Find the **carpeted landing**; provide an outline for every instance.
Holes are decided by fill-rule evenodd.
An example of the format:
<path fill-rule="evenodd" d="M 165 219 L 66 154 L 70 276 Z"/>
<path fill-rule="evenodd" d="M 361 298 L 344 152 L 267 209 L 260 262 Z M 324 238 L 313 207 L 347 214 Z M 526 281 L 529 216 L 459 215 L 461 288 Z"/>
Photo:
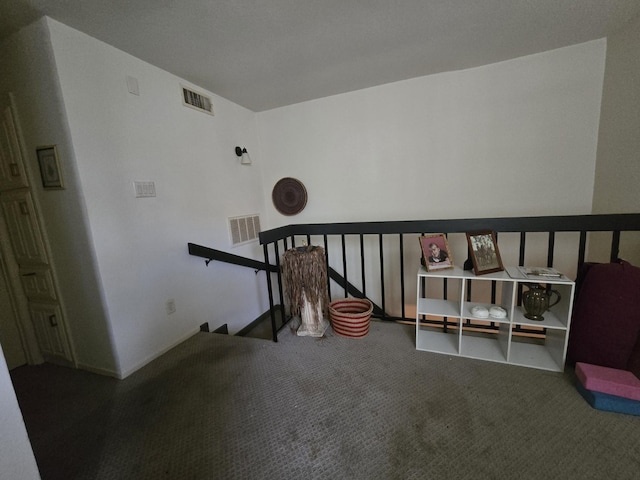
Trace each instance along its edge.
<path fill-rule="evenodd" d="M 23 367 L 11 372 L 43 480 L 56 479 L 368 479 L 566 479 L 636 478 L 640 469 L 640 418 L 591 409 L 574 388 L 572 371 L 563 374 L 415 351 L 413 327 L 373 321 L 369 335 L 361 339 L 342 338 L 329 331 L 324 339 L 297 336 L 286 327 L 279 336 L 279 342 L 204 333 L 196 335 L 123 381 L 53 366 Z"/>

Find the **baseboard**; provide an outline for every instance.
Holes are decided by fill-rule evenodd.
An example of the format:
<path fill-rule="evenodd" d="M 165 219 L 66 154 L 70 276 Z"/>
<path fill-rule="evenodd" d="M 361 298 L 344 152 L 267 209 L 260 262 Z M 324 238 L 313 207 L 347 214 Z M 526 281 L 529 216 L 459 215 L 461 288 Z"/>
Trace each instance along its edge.
<path fill-rule="evenodd" d="M 101 375 L 120 379 L 120 376 L 118 372 L 111 370 L 93 366 L 88 364 L 78 363 L 77 366 L 78 369 Z"/>
<path fill-rule="evenodd" d="M 254 328 L 259 324 L 266 320 L 270 318 L 270 310 L 268 310 L 262 314 L 235 334 L 237 336 L 245 336 Z M 275 305 L 273 309 L 279 309 L 281 305 Z"/>
<path fill-rule="evenodd" d="M 200 332 L 199 327 L 198 327 L 185 335 L 173 343 L 162 350 L 148 357 L 144 360 L 133 367 L 125 371 L 120 373 L 117 378 L 122 379 L 127 377 L 159 357 L 178 345 L 182 343 Z"/>

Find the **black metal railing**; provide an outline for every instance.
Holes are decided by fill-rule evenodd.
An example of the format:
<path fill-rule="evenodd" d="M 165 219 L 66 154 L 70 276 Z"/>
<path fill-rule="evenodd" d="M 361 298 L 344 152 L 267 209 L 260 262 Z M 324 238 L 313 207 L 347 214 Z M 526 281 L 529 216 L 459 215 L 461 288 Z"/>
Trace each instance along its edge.
<path fill-rule="evenodd" d="M 264 270 L 271 272 L 277 272 L 277 267 L 269 264 L 248 258 L 232 254 L 219 250 L 191 243 L 188 243 L 188 251 L 190 255 L 197 256 L 205 259 L 205 264 L 208 265 L 212 261 L 218 261 L 246 267 L 251 268 L 257 271 Z"/>
<path fill-rule="evenodd" d="M 293 224 L 261 232 L 259 236 L 264 252 L 264 264 L 273 267 L 267 277 L 267 283 L 272 324 L 273 340 L 277 342 L 277 334 L 286 322 L 284 295 L 280 266 L 281 255 L 287 250 L 302 244 L 316 244 L 324 247 L 329 273 L 328 291 L 330 298 L 339 291 L 331 291 L 335 287 L 346 296 L 369 298 L 375 305 L 374 316 L 383 320 L 415 322 L 415 316 L 407 317 L 407 305 L 415 305 L 415 290 L 409 296 L 406 286 L 407 282 L 416 280 L 415 271 L 406 269 L 410 262 L 417 269 L 421 253 L 417 239 L 420 235 L 430 233 L 445 233 L 450 243 L 456 238 L 458 249 L 466 251 L 466 232 L 491 230 L 497 233 L 499 249 L 509 252 L 510 265 L 523 265 L 527 262 L 545 263 L 549 268 L 560 264 L 560 269 L 569 275 L 575 275 L 586 260 L 588 242 L 601 244 L 606 242 L 607 257 L 601 261 L 613 261 L 619 257 L 622 232 L 640 232 L 640 214 L 612 214 L 608 215 L 590 215 L 431 220 L 310 224 Z M 276 325 L 275 296 L 279 298 L 281 325 Z M 448 296 L 446 280 L 443 286 L 443 296 Z M 491 294 L 493 302 L 496 292 L 493 284 Z M 608 238 L 593 237 L 601 232 Z"/>

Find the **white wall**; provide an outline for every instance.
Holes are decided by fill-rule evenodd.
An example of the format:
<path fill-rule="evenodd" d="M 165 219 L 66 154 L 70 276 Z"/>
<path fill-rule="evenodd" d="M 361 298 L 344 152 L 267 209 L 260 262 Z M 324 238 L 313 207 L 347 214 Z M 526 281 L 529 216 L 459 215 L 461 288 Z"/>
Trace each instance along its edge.
<path fill-rule="evenodd" d="M 585 214 L 591 213 L 599 115 L 606 46 L 605 40 L 600 40 L 478 68 L 423 77 L 312 101 L 257 114 L 264 169 L 265 198 L 270 226 L 298 223 Z M 409 318 L 415 297 L 415 272 L 420 254 L 417 238 L 404 236 L 405 296 L 400 290 L 399 240 L 388 238 L 384 245 L 385 309 L 390 315 L 399 315 L 404 304 Z M 306 208 L 294 218 L 281 215 L 271 206 L 270 192 L 281 177 L 295 177 L 304 183 L 309 197 Z M 377 238 L 365 239 L 366 294 L 379 305 L 383 305 Z M 348 279 L 362 290 L 358 238 L 347 237 Z M 575 244 L 568 254 L 562 237 L 556 243 L 557 267 L 572 275 L 575 267 Z M 504 265 L 518 262 L 517 240 L 502 235 L 500 242 Z M 462 265 L 468 254 L 465 235 L 449 237 L 455 264 Z M 546 237 L 541 240 L 542 249 L 529 246 L 526 261 L 533 265 L 546 263 Z M 343 272 L 340 245 L 329 244 L 329 263 L 339 272 Z M 340 298 L 345 292 L 334 284 L 331 297 Z"/>
<path fill-rule="evenodd" d="M 40 477 L 31 445 L 29 441 L 21 412 L 15 394 L 3 352 L 0 346 L 0 432 L 2 432 L 2 448 L 0 448 L 0 478 L 16 480 L 36 480 Z"/>
<path fill-rule="evenodd" d="M 229 216 L 259 213 L 266 229 L 287 223 L 590 213 L 598 124 L 606 42 L 601 40 L 470 70 L 428 76 L 255 114 L 212 94 L 216 115 L 212 117 L 181 106 L 179 78 L 48 18 L 36 28 L 50 31 L 51 46 L 40 30 L 26 53 L 37 59 L 53 50 L 56 62 L 35 63 L 34 84 L 26 91 L 58 103 L 38 122 L 38 110 L 23 103 L 37 129 L 29 132 L 29 148 L 42 143 L 60 143 L 70 188 L 55 196 L 43 196 L 50 229 L 56 232 L 57 256 L 70 286 L 74 270 L 86 279 L 104 321 L 80 323 L 92 341 L 112 339 L 117 373 L 127 374 L 209 322 L 212 329 L 226 322 L 232 334 L 266 310 L 264 272 L 256 276 L 250 269 L 214 263 L 205 269 L 204 260 L 187 255 L 188 241 L 259 259 L 263 257 L 257 244 L 230 249 L 226 221 Z M 296 217 L 281 217 L 272 206 L 271 190 L 277 179 L 293 176 L 304 182 L 310 195 L 306 209 Z M 134 199 L 132 181 L 155 180 L 158 197 Z M 247 146 L 255 162 L 252 167 L 239 166 L 234 153 L 235 145 Z M 139 79 L 140 97 L 127 93 L 125 78 L 128 74 Z M 81 304 L 68 287 L 65 293 L 70 310 Z M 175 299 L 177 312 L 167 316 L 164 302 Z M 42 127 L 56 121 L 56 108 L 61 127 Z M 32 52 L 46 43 L 44 53 Z"/>
<path fill-rule="evenodd" d="M 594 196 L 594 213 L 635 213 L 640 211 L 640 197 L 636 194 L 640 180 L 640 17 L 636 17 L 623 31 L 608 38 L 608 51 L 604 84 Z"/>
<path fill-rule="evenodd" d="M 179 78 L 53 20 L 48 20 L 55 59 L 86 209 L 120 372 L 125 375 L 198 330 L 200 324 L 208 321 L 213 329 L 227 322 L 230 333 L 234 333 L 266 310 L 263 274 L 255 275 L 252 269 L 215 263 L 206 268 L 203 259 L 187 255 L 187 243 L 191 242 L 262 260 L 262 251 L 257 242 L 231 250 L 226 217 L 263 212 L 263 194 L 260 173 L 260 158 L 253 112 L 213 95 L 215 117 L 182 106 Z M 133 181 L 155 181 L 157 194 L 155 198 L 134 199 Z M 246 147 L 252 155 L 254 166 L 240 166 L 234 152 L 236 144 Z M 127 92 L 126 75 L 138 79 L 140 95 L 136 96 Z M 177 311 L 169 316 L 165 310 L 165 302 L 174 299 Z"/>
<path fill-rule="evenodd" d="M 640 180 L 640 17 L 635 17 L 623 30 L 608 38 L 608 44 L 600 126 L 594 192 L 593 213 L 640 213 L 640 198 L 638 191 Z M 621 257 L 640 265 L 640 243 L 637 236 L 627 234 L 622 237 L 621 250 Z"/>
<path fill-rule="evenodd" d="M 515 216 L 569 214 L 591 213 L 599 114 L 606 45 L 605 39 L 477 68 L 423 77 L 276 109 L 258 114 L 258 127 L 264 165 L 265 204 L 271 205 L 271 189 L 281 177 L 296 177 L 305 184 L 310 198 L 305 210 L 295 217 L 284 217 L 269 207 L 270 226 L 292 223 Z"/>

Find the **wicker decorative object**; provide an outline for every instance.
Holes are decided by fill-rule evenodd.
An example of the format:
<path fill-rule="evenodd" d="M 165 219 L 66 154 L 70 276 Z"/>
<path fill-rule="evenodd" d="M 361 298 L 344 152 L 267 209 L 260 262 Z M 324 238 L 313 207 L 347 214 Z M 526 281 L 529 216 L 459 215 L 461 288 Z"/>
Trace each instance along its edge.
<path fill-rule="evenodd" d="M 373 308 L 372 303 L 366 299 L 358 299 L 353 298 L 332 301 L 329 307 L 330 318 L 333 329 L 336 334 L 347 337 L 356 338 L 362 337 L 368 334 L 370 325 L 370 319 Z"/>
<path fill-rule="evenodd" d="M 274 187 L 272 193 L 272 198 L 274 206 L 281 214 L 291 216 L 297 214 L 305 208 L 307 201 L 307 192 L 305 186 L 297 179 L 289 177 L 285 177 L 278 181 Z"/>
<path fill-rule="evenodd" d="M 327 290 L 328 285 L 325 252 L 322 247 L 312 246 L 289 249 L 284 253 L 282 263 L 282 275 L 288 304 L 292 316 L 300 318 L 301 324 L 296 333 L 300 336 L 322 336 L 329 324 L 323 317 L 327 310 L 328 299 Z"/>

